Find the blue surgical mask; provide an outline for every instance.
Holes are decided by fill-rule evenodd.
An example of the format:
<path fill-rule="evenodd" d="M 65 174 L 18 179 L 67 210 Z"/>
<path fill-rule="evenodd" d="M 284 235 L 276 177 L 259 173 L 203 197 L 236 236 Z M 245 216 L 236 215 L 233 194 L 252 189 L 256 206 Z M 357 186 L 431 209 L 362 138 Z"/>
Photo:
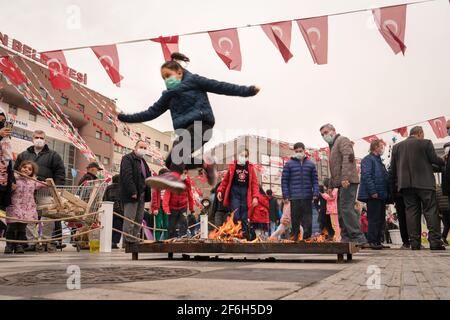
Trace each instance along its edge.
<path fill-rule="evenodd" d="M 294 153 L 293 157 L 297 159 L 302 160 L 305 158 L 305 152 L 297 152 L 295 153 Z"/>
<path fill-rule="evenodd" d="M 332 144 L 334 140 L 334 136 L 330 134 L 326 134 L 328 135 L 324 135 L 323 138 L 328 144 Z"/>
<path fill-rule="evenodd" d="M 181 83 L 181 80 L 178 79 L 174 76 L 170 76 L 169 78 L 165 79 L 165 82 L 167 89 L 174 89 L 178 87 Z"/>

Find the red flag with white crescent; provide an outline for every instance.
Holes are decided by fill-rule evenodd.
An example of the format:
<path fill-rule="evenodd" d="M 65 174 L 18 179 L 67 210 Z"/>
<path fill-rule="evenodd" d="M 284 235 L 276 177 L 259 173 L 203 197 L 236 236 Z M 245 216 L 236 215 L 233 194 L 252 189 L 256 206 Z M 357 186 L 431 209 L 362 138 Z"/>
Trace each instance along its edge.
<path fill-rule="evenodd" d="M 393 131 L 399 134 L 403 137 L 407 137 L 408 136 L 407 127 L 403 127 L 395 129 Z"/>
<path fill-rule="evenodd" d="M 308 47 L 312 57 L 315 64 L 327 64 L 328 42 L 328 17 L 326 16 L 297 20 L 298 25 Z"/>
<path fill-rule="evenodd" d="M 123 78 L 119 72 L 119 58 L 117 49 L 116 45 L 106 45 L 104 46 L 95 46 L 91 48 L 101 63 L 105 70 L 108 74 L 111 80 L 116 86 L 120 87 L 120 82 Z"/>
<path fill-rule="evenodd" d="M 442 139 L 442 138 L 446 138 L 448 134 L 448 132 L 446 128 L 446 120 L 444 116 L 434 119 L 428 121 L 432 128 L 437 138 Z"/>
<path fill-rule="evenodd" d="M 372 136 L 364 137 L 363 140 L 364 140 L 369 143 L 370 143 L 375 140 L 381 140 L 375 135 L 370 135 Z"/>
<path fill-rule="evenodd" d="M 56 50 L 58 51 L 42 52 L 41 55 L 47 56 L 46 63 L 49 70 L 49 80 L 53 88 L 57 90 L 66 90 L 71 88 L 71 84 L 70 80 L 68 76 L 68 69 L 66 59 L 62 50 Z"/>
<path fill-rule="evenodd" d="M 376 9 L 372 10 L 375 22 L 381 34 L 396 55 L 400 52 L 402 52 L 404 56 L 406 49 L 406 45 L 404 44 L 406 21 L 406 5 L 402 5 L 398 6 L 394 6 Z"/>
<path fill-rule="evenodd" d="M 214 49 L 218 55 L 227 66 L 230 70 L 234 70 L 241 71 L 242 61 L 239 39 L 237 29 L 233 28 L 234 29 L 229 29 L 216 31 L 212 31 L 208 32 L 210 36 L 212 43 Z"/>
<path fill-rule="evenodd" d="M 291 39 L 292 21 L 287 21 L 285 22 L 280 22 L 261 25 L 262 29 L 271 41 L 280 52 L 283 58 L 286 63 L 294 56 L 290 51 Z"/>
<path fill-rule="evenodd" d="M 18 86 L 22 84 L 27 82 L 27 80 L 25 76 L 20 69 L 8 56 L 5 56 L 0 58 L 0 70 L 14 85 Z"/>
<path fill-rule="evenodd" d="M 163 53 L 166 62 L 171 60 L 171 54 L 175 52 L 179 52 L 179 36 L 175 36 L 163 37 L 159 36 L 161 37 L 150 39 L 151 41 L 160 43 Z"/>

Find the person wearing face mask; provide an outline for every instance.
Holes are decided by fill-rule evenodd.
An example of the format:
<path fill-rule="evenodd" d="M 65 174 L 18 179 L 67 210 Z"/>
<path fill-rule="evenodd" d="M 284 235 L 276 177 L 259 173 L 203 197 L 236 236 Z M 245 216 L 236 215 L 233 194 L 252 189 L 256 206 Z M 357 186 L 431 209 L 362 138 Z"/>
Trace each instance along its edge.
<path fill-rule="evenodd" d="M 248 222 L 249 216 L 251 216 L 254 209 L 258 204 L 259 184 L 254 165 L 248 161 L 249 153 L 248 149 L 241 149 L 238 155 L 238 159 L 233 161 L 229 166 L 224 178 L 217 190 L 217 199 L 222 202 L 223 200 L 223 205 L 228 208 L 231 212 L 235 211 L 233 218 L 235 224 L 241 221 L 243 233 L 245 237 L 249 238 Z"/>
<path fill-rule="evenodd" d="M 6 127 L 5 126 L 7 120 L 5 111 L 0 107 L 0 209 L 5 210 L 11 203 L 12 189 L 12 185 L 15 181 L 13 171 L 12 162 L 9 158 L 7 149 L 11 149 L 7 146 L 11 144 L 10 143 L 11 129 Z"/>
<path fill-rule="evenodd" d="M 99 172 L 103 170 L 97 162 L 90 162 L 86 168 L 87 173 L 83 175 L 80 179 L 78 183 L 79 186 L 87 185 L 89 181 L 91 181 L 96 180 Z"/>
<path fill-rule="evenodd" d="M 291 239 L 295 241 L 299 240 L 300 224 L 304 229 L 303 239 L 309 239 L 312 234 L 312 205 L 313 199 L 318 199 L 319 193 L 318 175 L 315 164 L 305 155 L 305 145 L 300 142 L 294 145 L 294 154 L 289 161 L 285 163 L 282 173 L 281 181 L 283 198 L 286 203 L 290 201 L 292 226 L 291 233 Z"/>
<path fill-rule="evenodd" d="M 146 185 L 145 180 L 152 175 L 149 167 L 144 158 L 148 151 L 148 145 L 145 141 L 139 140 L 136 144 L 134 150 L 122 157 L 120 168 L 119 189 L 120 187 L 120 201 L 122 202 L 124 214 L 128 219 L 138 224 L 138 226 L 124 219 L 123 232 L 132 236 L 124 235 L 123 242 L 123 247 L 133 244 L 137 241 L 134 237 L 139 237 L 140 231 L 140 226 L 144 217 L 145 202 L 151 202 L 151 189 Z"/>
<path fill-rule="evenodd" d="M 359 217 L 355 214 L 353 206 L 356 200 L 359 178 L 356 166 L 356 161 L 352 142 L 348 138 L 336 133 L 335 127 L 331 124 L 325 124 L 320 128 L 320 132 L 323 138 L 328 144 L 330 148 L 329 163 L 331 176 L 330 179 L 330 188 L 338 188 L 338 211 L 339 225 L 341 229 L 341 242 L 353 242 L 363 247 L 367 245 L 367 241 L 360 229 Z"/>
<path fill-rule="evenodd" d="M 22 162 L 26 160 L 35 162 L 38 166 L 37 179 L 43 181 L 51 177 L 56 185 L 66 185 L 66 172 L 64 162 L 60 155 L 56 152 L 50 149 L 46 142 L 46 135 L 44 131 L 40 130 L 33 131 L 32 139 L 33 145 L 29 147 L 24 151 L 18 155 L 14 165 L 14 170 L 18 170 Z M 62 225 L 60 221 L 56 221 L 54 224 L 46 223 L 45 230 L 42 232 L 45 233 L 45 237 L 50 237 L 57 238 L 61 237 L 62 231 Z M 67 246 L 60 241 L 58 241 L 53 244 L 50 244 L 46 247 L 53 247 L 49 250 L 53 250 L 55 245 L 59 250 Z M 34 245 L 25 247 L 25 251 L 35 251 L 35 246 Z M 31 236 L 30 232 L 27 229 L 27 235 Z"/>
<path fill-rule="evenodd" d="M 437 209 L 436 188 L 436 180 L 433 165 L 440 167 L 445 165 L 444 159 L 438 157 L 434 148 L 432 141 L 425 139 L 423 128 L 417 125 L 410 130 L 410 136 L 405 140 L 394 145 L 392 151 L 390 167 L 394 181 L 393 184 L 397 186 L 397 191 L 401 192 L 404 200 L 406 211 L 406 220 L 409 237 L 412 250 L 421 250 L 421 216 L 424 215 L 427 225 L 428 231 L 428 238 L 431 250 L 445 250 L 441 239 L 441 235 L 440 231 L 441 227 Z"/>
<path fill-rule="evenodd" d="M 173 125 L 178 137 L 174 142 L 173 147 L 166 160 L 166 166 L 171 172 L 160 176 L 156 176 L 148 179 L 150 186 L 161 190 L 169 188 L 178 191 L 184 190 L 186 185 L 179 179 L 184 169 L 190 170 L 202 168 L 210 186 L 214 186 L 217 178 L 217 172 L 214 160 L 209 157 L 198 158 L 193 157 L 194 152 L 201 149 L 203 145 L 211 139 L 215 120 L 214 115 L 208 97 L 207 92 L 231 96 L 249 97 L 257 94 L 260 89 L 255 86 L 242 86 L 209 79 L 191 73 L 182 66 L 179 61 L 189 63 L 189 58 L 179 53 L 173 53 L 170 61 L 165 62 L 161 67 L 161 75 L 165 82 L 167 90 L 163 92 L 161 98 L 147 110 L 134 114 L 119 114 L 118 119 L 123 122 L 132 123 L 146 122 L 157 118 L 170 109 Z"/>
<path fill-rule="evenodd" d="M 384 154 L 385 144 L 382 140 L 373 140 L 370 145 L 370 153 L 361 161 L 361 182 L 358 195 L 358 200 L 367 204 L 368 232 L 367 240 L 371 249 L 378 250 L 383 249 L 382 243 L 382 236 L 384 229 L 384 224 L 386 213 L 386 203 L 389 198 L 388 179 L 388 173 L 385 166 L 382 161 L 381 156 Z"/>

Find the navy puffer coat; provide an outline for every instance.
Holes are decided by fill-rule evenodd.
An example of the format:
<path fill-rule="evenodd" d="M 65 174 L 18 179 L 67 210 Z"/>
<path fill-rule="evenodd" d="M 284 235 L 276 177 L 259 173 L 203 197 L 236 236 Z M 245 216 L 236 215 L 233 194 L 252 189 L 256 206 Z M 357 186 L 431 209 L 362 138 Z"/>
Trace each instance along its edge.
<path fill-rule="evenodd" d="M 378 193 L 378 199 L 387 200 L 389 196 L 388 191 L 388 173 L 382 161 L 380 156 L 375 155 L 371 153 L 365 157 L 363 159 L 361 163 L 361 179 L 358 196 L 358 200 L 365 202 L 373 197 L 371 196 Z"/>
<path fill-rule="evenodd" d="M 315 164 L 307 158 L 304 159 L 303 164 L 300 160 L 292 158 L 284 166 L 282 174 L 282 188 L 283 198 L 288 199 L 300 199 L 307 200 L 319 196 L 318 176 Z"/>

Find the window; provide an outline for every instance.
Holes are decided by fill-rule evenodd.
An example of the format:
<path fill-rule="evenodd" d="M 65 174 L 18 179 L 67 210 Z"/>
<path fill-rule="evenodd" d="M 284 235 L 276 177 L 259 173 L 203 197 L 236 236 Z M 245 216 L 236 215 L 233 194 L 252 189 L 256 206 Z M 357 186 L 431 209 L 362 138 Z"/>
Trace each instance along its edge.
<path fill-rule="evenodd" d="M 39 92 L 44 99 L 48 98 L 47 97 L 47 92 L 44 88 L 40 87 L 39 90 Z"/>
<path fill-rule="evenodd" d="M 111 142 L 111 140 L 110 136 L 106 135 L 105 134 L 104 141 L 107 142 Z"/>
<path fill-rule="evenodd" d="M 61 105 L 66 106 L 68 106 L 68 98 L 63 96 L 61 96 Z"/>
<path fill-rule="evenodd" d="M 17 115 L 18 113 L 18 108 L 16 106 L 10 105 L 9 108 L 9 112 L 10 114 Z"/>
<path fill-rule="evenodd" d="M 117 134 L 118 132 L 118 127 L 114 125 L 115 131 Z"/>
<path fill-rule="evenodd" d="M 145 138 L 145 142 L 149 145 L 151 145 L 151 139 L 147 137 Z"/>
<path fill-rule="evenodd" d="M 121 153 L 120 146 L 116 145 L 114 145 L 114 152 L 116 152 Z"/>
<path fill-rule="evenodd" d="M 161 143 L 159 141 L 155 141 L 155 145 L 159 150 L 161 147 Z"/>
<path fill-rule="evenodd" d="M 169 146 L 166 144 L 164 144 L 164 151 L 167 152 L 169 151 Z"/>
<path fill-rule="evenodd" d="M 136 136 L 138 140 L 141 140 L 141 136 L 142 138 L 141 134 L 136 132 Z"/>
<path fill-rule="evenodd" d="M 95 136 L 95 138 L 101 140 L 102 138 L 102 133 L 100 131 L 96 131 Z"/>
<path fill-rule="evenodd" d="M 96 154 L 95 153 L 96 162 L 101 163 L 101 156 Z"/>
<path fill-rule="evenodd" d="M 35 122 L 37 121 L 37 115 L 34 113 L 30 112 L 29 115 L 29 120 Z"/>
<path fill-rule="evenodd" d="M 85 107 L 83 104 L 78 104 L 78 108 L 80 111 L 80 112 L 84 113 Z"/>
<path fill-rule="evenodd" d="M 110 163 L 110 158 L 106 157 L 104 157 L 103 160 L 103 165 L 109 165 Z"/>
<path fill-rule="evenodd" d="M 96 119 L 99 120 L 103 120 L 103 113 L 101 112 L 97 112 L 96 115 Z"/>

